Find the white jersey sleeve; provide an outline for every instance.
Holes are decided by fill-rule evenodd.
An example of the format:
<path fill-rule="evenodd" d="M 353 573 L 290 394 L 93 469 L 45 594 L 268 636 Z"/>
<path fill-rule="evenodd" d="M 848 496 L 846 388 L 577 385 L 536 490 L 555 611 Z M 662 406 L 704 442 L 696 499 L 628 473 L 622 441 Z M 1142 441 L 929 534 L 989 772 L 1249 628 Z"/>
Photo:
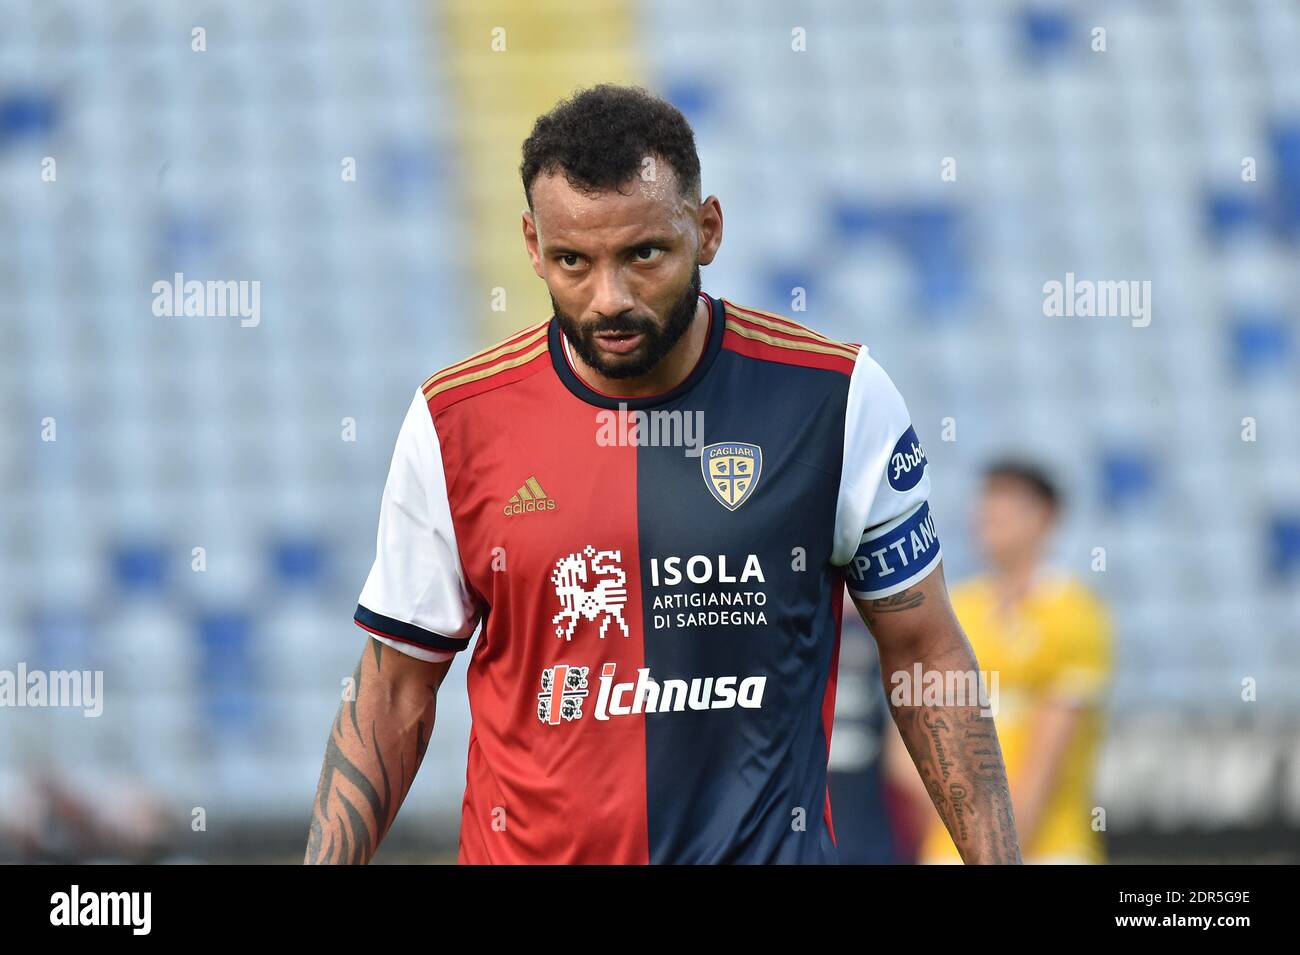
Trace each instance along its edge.
<path fill-rule="evenodd" d="M 354 621 L 380 641 L 404 653 L 428 661 L 446 660 L 467 646 L 481 616 L 467 584 L 456 541 L 438 436 L 424 396 L 418 388 L 399 432 L 381 502 L 375 559 L 359 599 Z"/>
<path fill-rule="evenodd" d="M 863 347 L 859 352 L 849 387 L 844 443 L 843 467 L 838 498 L 832 562 L 843 566 L 848 590 L 859 599 L 879 599 L 901 591 L 926 577 L 939 563 L 940 549 L 928 503 L 930 485 L 926 459 L 901 395 L 887 374 Z"/>

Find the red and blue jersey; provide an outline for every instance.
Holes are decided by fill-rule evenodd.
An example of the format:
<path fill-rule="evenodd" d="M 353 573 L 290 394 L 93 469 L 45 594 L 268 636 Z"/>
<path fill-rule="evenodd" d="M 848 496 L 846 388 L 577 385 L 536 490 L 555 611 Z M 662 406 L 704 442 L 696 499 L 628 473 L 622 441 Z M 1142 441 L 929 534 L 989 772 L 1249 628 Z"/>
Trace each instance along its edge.
<path fill-rule="evenodd" d="M 466 676 L 472 720 L 458 859 L 465 863 L 795 863 L 836 861 L 827 776 L 843 589 L 870 600 L 903 590 L 934 570 L 941 552 L 929 511 L 927 462 L 895 386 L 863 347 L 831 340 L 786 318 L 701 294 L 710 309 L 708 342 L 695 368 L 676 388 L 651 398 L 623 398 L 595 392 L 574 372 L 558 322 L 542 323 L 429 378 L 415 396 L 400 432 L 381 506 L 376 559 L 358 603 L 356 623 L 401 652 L 436 661 L 467 648 L 478 630 Z"/>

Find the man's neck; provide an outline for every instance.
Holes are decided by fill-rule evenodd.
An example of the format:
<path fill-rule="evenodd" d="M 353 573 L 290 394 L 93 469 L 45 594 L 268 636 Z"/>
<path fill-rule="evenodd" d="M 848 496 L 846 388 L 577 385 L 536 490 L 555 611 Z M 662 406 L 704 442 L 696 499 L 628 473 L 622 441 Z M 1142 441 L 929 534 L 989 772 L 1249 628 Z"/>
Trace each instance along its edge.
<path fill-rule="evenodd" d="M 633 378 L 609 378 L 599 374 L 589 366 L 566 344 L 566 351 L 577 376 L 591 388 L 606 395 L 631 398 L 655 396 L 669 391 L 685 380 L 697 364 L 707 344 L 709 328 L 709 305 L 701 296 L 697 301 L 696 311 L 690 326 L 670 352 L 647 374 Z"/>

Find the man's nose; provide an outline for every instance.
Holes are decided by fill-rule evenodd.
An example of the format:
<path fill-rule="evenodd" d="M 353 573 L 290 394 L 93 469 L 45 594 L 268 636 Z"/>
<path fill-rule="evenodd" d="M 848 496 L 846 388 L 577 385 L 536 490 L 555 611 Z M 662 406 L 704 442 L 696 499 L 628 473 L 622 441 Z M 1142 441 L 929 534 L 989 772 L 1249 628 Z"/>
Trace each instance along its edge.
<path fill-rule="evenodd" d="M 594 295 L 589 308 L 603 318 L 611 318 L 629 311 L 634 307 L 634 301 L 626 281 L 617 267 L 607 267 L 596 272 Z"/>

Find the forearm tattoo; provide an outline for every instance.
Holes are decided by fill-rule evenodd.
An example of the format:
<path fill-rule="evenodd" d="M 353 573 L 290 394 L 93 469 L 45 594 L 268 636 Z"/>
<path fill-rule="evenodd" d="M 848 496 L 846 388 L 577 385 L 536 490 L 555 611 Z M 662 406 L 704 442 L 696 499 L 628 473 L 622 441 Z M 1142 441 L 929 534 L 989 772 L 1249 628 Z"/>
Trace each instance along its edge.
<path fill-rule="evenodd" d="M 309 864 L 363 864 L 370 860 L 388 830 L 424 756 L 432 730 L 435 687 L 429 684 L 430 702 L 428 718 L 416 720 L 413 732 L 407 729 L 397 741 L 388 740 L 387 759 L 375 719 L 361 717 L 362 693 L 379 691 L 376 678 L 381 672 L 385 647 L 378 640 L 370 640 L 374 668 L 367 679 L 363 678 L 367 656 L 364 652 L 354 672 L 351 696 L 341 703 L 328 740 L 310 826 L 304 863 Z M 397 758 L 396 777 L 390 777 L 390 765 L 395 754 Z"/>
<path fill-rule="evenodd" d="M 1006 772 L 992 716 L 984 714 L 979 706 L 955 705 L 924 705 L 916 698 L 908 705 L 898 705 L 890 695 L 888 682 L 885 690 L 893 717 L 929 795 L 965 861 L 985 863 L 1020 863 L 1021 857 Z M 916 587 L 866 604 L 868 623 L 872 627 L 879 615 L 914 609 L 925 603 L 925 593 Z"/>
<path fill-rule="evenodd" d="M 1021 861 L 1007 778 L 992 718 L 981 714 L 977 707 L 908 705 L 896 706 L 891 702 L 890 709 L 933 803 L 966 862 L 1017 863 Z"/>

